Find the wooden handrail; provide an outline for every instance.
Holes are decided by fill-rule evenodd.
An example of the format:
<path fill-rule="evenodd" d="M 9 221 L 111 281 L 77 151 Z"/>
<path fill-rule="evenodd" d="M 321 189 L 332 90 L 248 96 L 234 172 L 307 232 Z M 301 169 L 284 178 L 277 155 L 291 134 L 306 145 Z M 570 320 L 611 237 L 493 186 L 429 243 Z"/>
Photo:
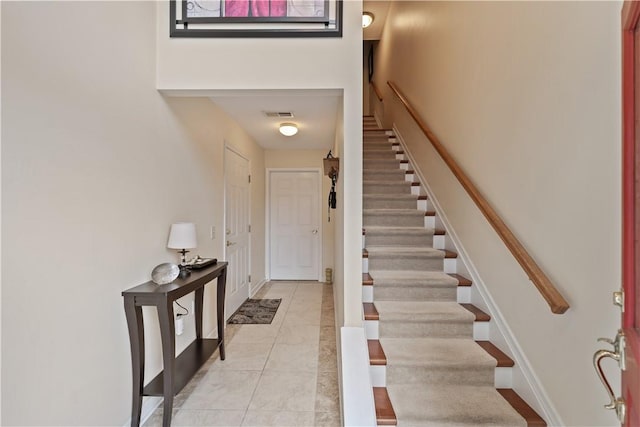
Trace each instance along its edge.
<path fill-rule="evenodd" d="M 426 124 L 419 116 L 417 112 L 393 82 L 388 80 L 388 84 L 436 150 L 474 202 L 497 233 L 539 291 L 550 306 L 552 312 L 556 314 L 563 314 L 570 306 L 550 280 L 529 254 L 489 203 L 482 195 L 478 189 Z"/>
<path fill-rule="evenodd" d="M 375 85 L 374 81 L 370 81 L 370 85 L 371 85 L 373 89 L 375 94 L 379 101 L 383 101 L 383 98 L 380 91 L 376 85 Z"/>

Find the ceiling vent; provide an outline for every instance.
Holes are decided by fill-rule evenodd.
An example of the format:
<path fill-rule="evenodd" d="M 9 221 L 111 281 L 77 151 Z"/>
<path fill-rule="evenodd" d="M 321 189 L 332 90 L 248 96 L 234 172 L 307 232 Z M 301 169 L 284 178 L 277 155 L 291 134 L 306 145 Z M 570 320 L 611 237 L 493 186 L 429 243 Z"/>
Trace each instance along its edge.
<path fill-rule="evenodd" d="M 294 114 L 291 112 L 264 112 L 264 113 L 266 117 L 279 118 L 293 118 Z"/>

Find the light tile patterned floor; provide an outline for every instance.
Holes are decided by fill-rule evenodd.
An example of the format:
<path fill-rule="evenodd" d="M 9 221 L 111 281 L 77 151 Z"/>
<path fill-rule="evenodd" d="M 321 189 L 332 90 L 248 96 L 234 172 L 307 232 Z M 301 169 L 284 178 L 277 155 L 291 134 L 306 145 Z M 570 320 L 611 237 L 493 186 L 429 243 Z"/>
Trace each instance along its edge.
<path fill-rule="evenodd" d="M 315 282 L 268 282 L 253 298 L 283 298 L 271 325 L 228 325 L 226 331 L 226 360 L 220 362 L 217 351 L 174 400 L 173 426 L 340 426 L 340 418 L 333 295 L 333 286 Z M 149 427 L 162 426 L 162 410 L 160 406 L 143 426 Z"/>

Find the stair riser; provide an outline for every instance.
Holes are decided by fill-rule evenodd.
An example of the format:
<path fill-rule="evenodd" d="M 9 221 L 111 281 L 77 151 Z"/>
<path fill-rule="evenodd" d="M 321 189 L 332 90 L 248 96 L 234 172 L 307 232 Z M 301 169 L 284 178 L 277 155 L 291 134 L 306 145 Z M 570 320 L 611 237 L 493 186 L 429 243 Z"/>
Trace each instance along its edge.
<path fill-rule="evenodd" d="M 365 228 L 369 226 L 378 226 L 401 227 L 417 227 L 424 226 L 424 215 L 419 213 L 416 215 L 396 215 L 392 216 L 388 215 L 373 215 L 363 214 L 363 224 Z"/>
<path fill-rule="evenodd" d="M 363 180 L 377 180 L 394 181 L 401 182 L 406 180 L 406 173 L 401 170 L 395 170 L 383 169 L 381 170 L 374 170 L 370 171 L 366 170 L 363 171 Z"/>
<path fill-rule="evenodd" d="M 415 271 L 442 271 L 444 267 L 444 263 L 442 258 L 413 257 L 401 256 L 388 256 L 380 257 L 369 255 L 369 269 L 374 270 L 399 270 L 404 271 L 408 270 Z"/>
<path fill-rule="evenodd" d="M 376 285 L 373 290 L 375 300 L 380 301 L 430 301 L 457 301 L 457 289 L 449 287 L 440 288 L 436 287 L 414 287 L 392 286 L 380 286 Z"/>
<path fill-rule="evenodd" d="M 372 132 L 370 131 L 365 133 L 362 137 L 363 141 L 370 141 L 376 139 L 384 138 L 388 139 L 391 138 L 395 138 L 395 135 L 389 135 L 386 131 L 380 130 L 376 131 L 378 132 Z"/>
<path fill-rule="evenodd" d="M 444 368 L 440 366 L 427 367 L 423 366 L 387 366 L 386 377 L 387 384 L 419 384 L 423 383 L 431 385 L 455 385 L 460 384 L 462 377 L 465 385 L 482 386 L 493 386 L 495 381 L 494 376 L 494 367 L 472 366 L 457 369 L 448 367 Z"/>
<path fill-rule="evenodd" d="M 463 323 L 442 321 L 424 322 L 412 322 L 386 321 L 380 320 L 379 325 L 379 336 L 382 338 L 390 337 L 403 338 L 420 337 L 443 338 L 473 338 L 473 328 L 472 323 L 467 322 Z"/>
<path fill-rule="evenodd" d="M 363 183 L 363 194 L 411 194 L 411 184 L 408 182 L 401 182 L 399 183 L 377 184 L 371 184 Z"/>
<path fill-rule="evenodd" d="M 373 141 L 363 141 L 363 151 L 372 150 L 390 150 L 394 149 L 394 146 L 400 146 L 397 144 L 390 141 L 386 139 L 385 140 Z"/>
<path fill-rule="evenodd" d="M 399 170 L 400 166 L 400 160 L 387 160 L 375 159 L 377 160 L 371 159 L 363 159 L 363 169 L 380 169 L 395 170 Z"/>
<path fill-rule="evenodd" d="M 429 234 L 412 234 L 414 235 L 406 234 L 379 234 L 367 233 L 365 241 L 366 246 L 404 246 L 433 247 L 433 235 Z"/>
<path fill-rule="evenodd" d="M 400 200 L 396 200 L 378 199 L 365 198 L 363 201 L 363 209 L 416 209 L 417 203 L 415 199 Z"/>
<path fill-rule="evenodd" d="M 387 150 L 375 150 L 370 151 L 365 151 L 363 154 L 363 160 L 366 161 L 372 159 L 396 159 L 396 153 L 395 151 Z"/>

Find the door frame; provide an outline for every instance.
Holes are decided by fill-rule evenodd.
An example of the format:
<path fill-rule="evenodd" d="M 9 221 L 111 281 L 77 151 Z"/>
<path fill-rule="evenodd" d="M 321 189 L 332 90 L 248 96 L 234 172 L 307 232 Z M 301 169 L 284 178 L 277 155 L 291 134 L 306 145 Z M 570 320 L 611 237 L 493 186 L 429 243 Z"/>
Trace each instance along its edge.
<path fill-rule="evenodd" d="M 319 207 L 322 209 L 323 203 L 322 204 L 323 196 L 322 192 L 323 184 L 323 170 L 320 168 L 265 168 L 266 181 L 265 196 L 265 271 L 267 280 L 271 280 L 270 262 L 271 258 L 270 244 L 271 236 L 271 219 L 270 215 L 271 201 L 271 174 L 275 172 L 316 172 L 319 178 L 318 181 Z M 321 209 L 319 216 L 319 222 L 318 226 L 319 232 L 319 248 L 317 258 L 319 268 L 317 281 L 322 281 L 324 243 L 323 232 L 323 221 L 324 217 Z"/>
<path fill-rule="evenodd" d="M 224 142 L 223 161 L 223 226 L 221 232 L 223 237 L 222 241 L 223 257 L 226 261 L 227 255 L 227 248 L 226 244 L 227 238 L 226 234 L 227 216 L 227 183 L 228 179 L 227 172 L 227 149 L 246 160 L 247 160 L 248 164 L 249 175 L 251 175 L 251 159 L 235 147 L 227 142 L 225 138 Z M 253 276 L 252 267 L 252 231 L 249 232 L 248 245 L 248 271 L 250 276 Z M 248 210 L 249 224 L 253 223 L 252 213 L 252 183 L 249 181 L 249 193 Z M 253 283 L 254 277 L 251 277 L 252 280 L 248 282 L 248 293 L 247 298 L 251 297 L 253 289 Z M 225 313 L 230 316 L 234 313 Z"/>
<path fill-rule="evenodd" d="M 640 166 L 636 161 L 636 107 L 636 52 L 635 33 L 640 17 L 640 3 L 635 1 L 625 1 L 621 12 L 622 36 L 622 285 L 624 292 L 624 310 L 622 314 L 622 326 L 626 340 L 627 354 L 626 370 L 622 372 L 622 396 L 628 403 L 624 424 L 629 425 L 637 421 L 638 403 L 631 401 L 629 392 L 634 389 L 634 396 L 640 388 L 636 361 L 640 356 L 640 337 L 635 326 L 635 319 L 640 313 L 636 313 L 636 283 L 638 271 L 635 264 L 636 254 L 635 238 L 640 231 L 636 222 L 636 199 L 636 191 L 635 178 Z"/>

